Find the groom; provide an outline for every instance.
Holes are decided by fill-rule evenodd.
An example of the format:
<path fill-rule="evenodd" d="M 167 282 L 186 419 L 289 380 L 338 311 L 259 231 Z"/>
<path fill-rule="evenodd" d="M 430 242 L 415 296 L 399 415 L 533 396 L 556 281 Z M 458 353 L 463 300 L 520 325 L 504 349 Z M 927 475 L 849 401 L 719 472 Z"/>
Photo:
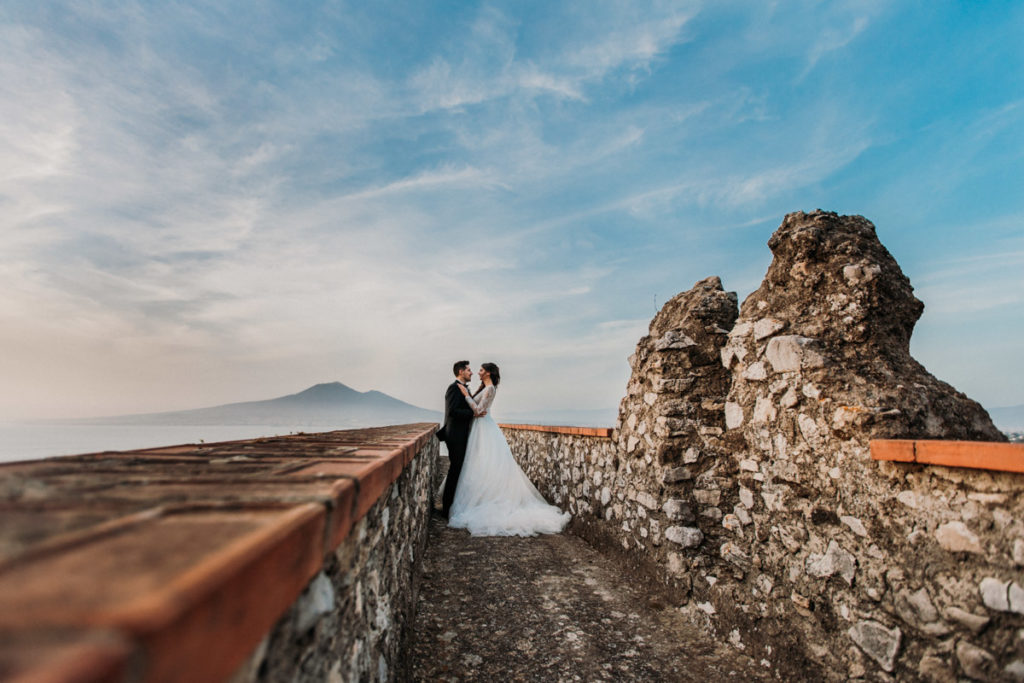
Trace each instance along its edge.
<path fill-rule="evenodd" d="M 474 413 L 467 403 L 459 385 L 468 387 L 468 383 L 472 376 L 469 360 L 455 362 L 453 369 L 456 379 L 447 389 L 445 396 L 445 421 L 440 431 L 447 446 L 450 463 L 442 498 L 442 515 L 448 519 L 465 456 L 468 437 Z"/>

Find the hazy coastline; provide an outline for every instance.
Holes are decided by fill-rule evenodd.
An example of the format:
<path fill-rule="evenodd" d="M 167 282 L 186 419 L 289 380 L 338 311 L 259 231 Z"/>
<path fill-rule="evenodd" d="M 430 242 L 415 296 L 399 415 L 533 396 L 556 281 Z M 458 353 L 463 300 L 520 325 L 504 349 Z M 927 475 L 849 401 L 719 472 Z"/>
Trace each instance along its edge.
<path fill-rule="evenodd" d="M 192 443 L 226 441 L 305 432 L 309 433 L 351 428 L 347 426 L 309 425 L 135 425 L 85 424 L 66 422 L 0 422 L 0 463 L 113 450 L 126 450 Z"/>

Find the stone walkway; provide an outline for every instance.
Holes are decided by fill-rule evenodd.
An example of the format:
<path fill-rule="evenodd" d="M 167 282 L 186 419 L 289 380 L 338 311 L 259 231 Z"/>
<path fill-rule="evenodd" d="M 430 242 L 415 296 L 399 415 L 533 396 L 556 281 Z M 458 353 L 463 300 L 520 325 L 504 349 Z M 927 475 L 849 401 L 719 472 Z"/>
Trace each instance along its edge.
<path fill-rule="evenodd" d="M 680 681 L 767 680 L 767 673 L 753 662 L 685 621 L 673 608 L 662 605 L 648 593 L 622 579 L 615 563 L 577 537 L 567 534 L 532 537 L 472 537 L 466 531 L 451 529 L 436 515 L 431 521 L 429 541 L 419 593 L 412 649 L 411 676 L 413 681 Z"/>

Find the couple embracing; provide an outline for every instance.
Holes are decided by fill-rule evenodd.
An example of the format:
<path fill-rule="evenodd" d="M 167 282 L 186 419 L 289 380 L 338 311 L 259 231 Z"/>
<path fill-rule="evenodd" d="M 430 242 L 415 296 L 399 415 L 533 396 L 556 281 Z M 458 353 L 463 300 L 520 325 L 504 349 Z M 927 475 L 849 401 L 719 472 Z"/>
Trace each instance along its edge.
<path fill-rule="evenodd" d="M 473 374 L 468 361 L 459 361 L 452 366 L 456 379 L 447 389 L 445 399 L 445 422 L 437 436 L 447 443 L 450 465 L 444 486 L 442 514 L 449 520 L 449 526 L 468 529 L 473 535 L 529 535 L 560 532 L 569 521 L 571 515 L 547 503 L 516 462 L 501 429 L 488 413 L 500 382 L 500 370 L 494 363 L 483 363 L 479 371 L 480 387 L 471 393 L 468 384 Z"/>

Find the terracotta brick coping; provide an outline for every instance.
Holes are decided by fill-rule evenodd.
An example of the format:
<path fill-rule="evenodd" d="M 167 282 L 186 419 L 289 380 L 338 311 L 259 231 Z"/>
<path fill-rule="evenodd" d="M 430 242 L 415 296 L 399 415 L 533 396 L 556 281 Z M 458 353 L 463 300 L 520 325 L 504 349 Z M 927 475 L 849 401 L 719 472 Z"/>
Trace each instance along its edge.
<path fill-rule="evenodd" d="M 422 424 L 82 455 L 0 465 L 0 680 L 90 683 L 127 678 L 150 681 L 223 681 L 236 670 L 324 564 L 324 557 L 333 551 L 432 437 L 438 425 Z"/>
<path fill-rule="evenodd" d="M 573 435 L 609 438 L 612 436 L 613 428 L 576 427 L 570 426 L 556 426 L 525 424 L 502 424 L 498 425 L 504 429 L 509 429 Z"/>
<path fill-rule="evenodd" d="M 997 471 L 1017 472 L 1024 473 L 1024 444 L 993 442 L 952 441 L 932 440 L 872 440 L 870 444 L 872 459 L 900 462 L 906 462 Z"/>

